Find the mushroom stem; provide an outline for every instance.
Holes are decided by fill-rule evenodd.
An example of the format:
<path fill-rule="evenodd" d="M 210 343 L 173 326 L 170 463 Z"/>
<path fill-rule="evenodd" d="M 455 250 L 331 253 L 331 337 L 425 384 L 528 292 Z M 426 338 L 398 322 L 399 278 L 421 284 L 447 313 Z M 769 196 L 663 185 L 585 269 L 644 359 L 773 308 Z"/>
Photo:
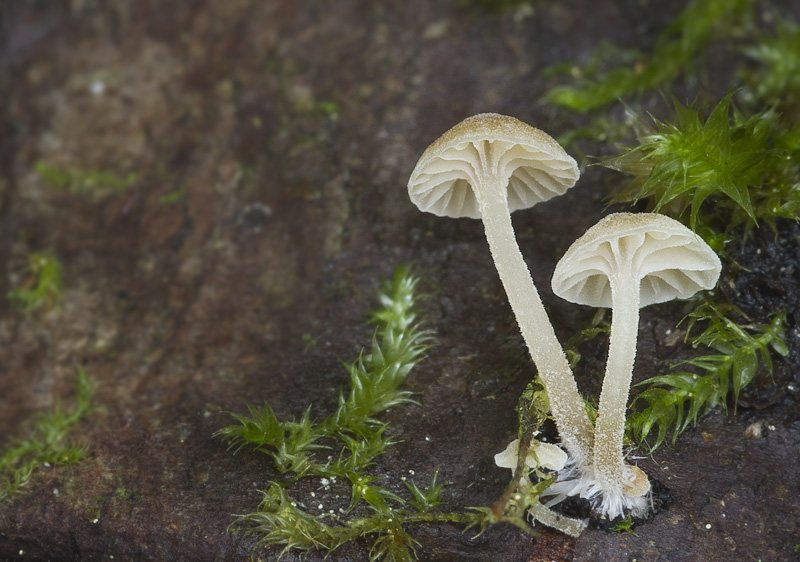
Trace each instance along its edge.
<path fill-rule="evenodd" d="M 611 278 L 610 283 L 613 310 L 606 372 L 601 393 L 595 427 L 593 460 L 596 478 L 604 490 L 623 494 L 628 479 L 623 453 L 623 444 L 625 417 L 635 358 L 638 332 L 640 298 L 639 293 L 639 280 L 627 275 L 627 278 Z"/>
<path fill-rule="evenodd" d="M 591 457 L 593 442 L 593 431 L 565 354 L 559 342 L 534 284 L 529 270 L 517 245 L 505 192 L 505 183 L 499 177 L 483 176 L 482 180 L 485 184 L 496 183 L 496 189 L 478 190 L 478 201 L 489 247 L 502 283 L 528 349 L 547 391 L 552 413 L 563 443 L 572 458 L 579 462 L 587 462 Z"/>

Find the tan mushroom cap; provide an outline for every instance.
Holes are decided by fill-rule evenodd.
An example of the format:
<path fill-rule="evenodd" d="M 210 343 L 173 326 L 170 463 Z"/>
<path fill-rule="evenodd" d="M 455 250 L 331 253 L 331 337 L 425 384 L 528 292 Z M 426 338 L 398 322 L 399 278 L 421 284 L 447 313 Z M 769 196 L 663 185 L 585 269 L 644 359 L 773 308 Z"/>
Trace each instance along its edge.
<path fill-rule="evenodd" d="M 486 176 L 495 177 L 507 190 L 507 200 L 510 211 L 529 207 L 563 193 L 575 184 L 579 176 L 577 164 L 551 136 L 512 117 L 490 113 L 470 117 L 451 128 L 429 146 L 421 156 L 410 178 L 408 185 L 410 199 L 419 209 L 439 216 L 481 218 L 480 205 L 474 190 L 482 188 Z"/>
<path fill-rule="evenodd" d="M 553 292 L 568 301 L 595 307 L 612 307 L 610 278 L 619 275 L 623 267 L 640 280 L 639 303 L 641 307 L 674 299 L 685 299 L 700 290 L 710 290 L 716 285 L 721 269 L 720 259 L 701 238 L 679 222 L 666 216 L 652 213 L 618 213 L 607 216 L 584 233 L 568 250 L 556 266 L 552 281 Z"/>

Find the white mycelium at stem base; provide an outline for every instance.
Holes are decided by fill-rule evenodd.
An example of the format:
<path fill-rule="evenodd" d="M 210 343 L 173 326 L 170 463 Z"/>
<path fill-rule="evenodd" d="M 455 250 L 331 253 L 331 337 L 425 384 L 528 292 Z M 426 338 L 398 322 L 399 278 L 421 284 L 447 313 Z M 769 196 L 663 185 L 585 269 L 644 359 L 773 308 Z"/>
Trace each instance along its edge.
<path fill-rule="evenodd" d="M 547 390 L 551 408 L 563 443 L 572 457 L 584 463 L 591 456 L 592 430 L 563 349 L 557 339 L 516 241 L 510 215 L 511 211 L 528 207 L 562 193 L 574 184 L 579 174 L 575 161 L 548 135 L 513 118 L 495 114 L 481 114 L 466 119 L 442 135 L 421 156 L 409 180 L 409 196 L 421 210 L 441 216 L 481 218 L 493 259 L 524 338 Z"/>
<path fill-rule="evenodd" d="M 569 301 L 599 307 L 611 307 L 613 311 L 608 358 L 595 427 L 593 465 L 579 475 L 573 483 L 563 482 L 556 485 L 557 490 L 568 495 L 575 494 L 598 499 L 599 508 L 612 519 L 630 509 L 634 515 L 646 514 L 649 483 L 641 469 L 627 465 L 623 453 L 624 424 L 636 350 L 640 307 L 679 298 L 688 298 L 700 289 L 711 289 L 716 285 L 721 268 L 720 260 L 707 244 L 682 224 L 663 215 L 619 213 L 608 216 L 591 228 L 572 245 L 557 265 L 552 282 L 553 292 Z"/>

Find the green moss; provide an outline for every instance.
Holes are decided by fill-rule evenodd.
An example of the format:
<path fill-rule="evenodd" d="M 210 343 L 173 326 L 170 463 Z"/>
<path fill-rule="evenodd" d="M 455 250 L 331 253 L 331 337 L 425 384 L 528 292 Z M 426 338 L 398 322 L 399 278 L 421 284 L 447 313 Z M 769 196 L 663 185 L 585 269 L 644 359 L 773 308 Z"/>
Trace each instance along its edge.
<path fill-rule="evenodd" d="M 615 524 L 612 528 L 615 532 L 621 533 L 625 532 L 633 535 L 638 536 L 633 530 L 634 522 L 632 517 L 629 513 L 625 518 Z"/>
<path fill-rule="evenodd" d="M 793 180 L 798 168 L 786 166 L 800 157 L 797 132 L 780 130 L 774 111 L 769 110 L 747 117 L 731 109 L 731 94 L 727 94 L 704 118 L 702 109 L 695 106 L 686 106 L 675 100 L 673 116 L 669 121 L 654 120 L 655 128 L 640 137 L 638 146 L 625 150 L 618 156 L 600 160 L 603 165 L 628 174 L 633 178 L 625 189 L 615 195 L 614 202 L 648 200 L 652 210 L 684 219 L 696 230 L 702 204 L 708 200 L 713 210 L 704 216 L 720 215 L 724 226 L 712 222 L 707 218 L 702 222 L 709 228 L 730 230 L 743 223 L 747 229 L 753 228 L 761 219 L 773 224 L 777 217 L 793 217 L 800 208 L 800 195 Z"/>
<path fill-rule="evenodd" d="M 733 397 L 734 407 L 742 389 L 752 381 L 761 366 L 771 375 L 773 371 L 773 352 L 785 357 L 789 352 L 784 339 L 785 312 L 778 313 L 765 325 L 750 324 L 741 312 L 733 309 L 721 310 L 706 302 L 688 316 L 689 324 L 686 337 L 696 347 L 709 348 L 713 353 L 702 355 L 680 363 L 676 367 L 692 367 L 694 371 L 681 370 L 648 379 L 638 384 L 647 388 L 636 397 L 632 408 L 636 411 L 627 419 L 627 430 L 636 442 L 645 445 L 652 430 L 658 430 L 655 440 L 649 447 L 652 451 L 663 443 L 669 430 L 673 430 L 672 441 L 700 416 L 717 406 L 727 407 L 729 392 Z M 703 332 L 692 338 L 690 333 L 695 326 L 704 326 Z M 733 316 L 738 316 L 738 321 L 733 320 Z"/>
<path fill-rule="evenodd" d="M 73 193 L 80 193 L 96 191 L 125 191 L 137 182 L 138 177 L 136 173 L 132 172 L 124 176 L 105 170 L 83 170 L 75 168 L 65 168 L 56 166 L 40 160 L 35 165 L 34 170 L 49 187 Z"/>
<path fill-rule="evenodd" d="M 585 66 L 561 65 L 550 72 L 568 72 L 574 83 L 553 89 L 545 97 L 554 103 L 578 111 L 595 110 L 628 94 L 670 89 L 674 78 L 693 66 L 701 76 L 707 71 L 700 66 L 706 47 L 723 39 L 733 45 L 730 81 L 744 80 L 744 89 L 736 93 L 740 108 L 734 108 L 731 92 L 710 107 L 701 102 L 685 105 L 673 98 L 673 110 L 668 119 L 649 122 L 628 107 L 622 123 L 610 113 L 595 112 L 590 122 L 562 135 L 569 143 L 585 137 L 607 144 L 634 133 L 640 144 L 622 148 L 617 156 L 602 158 L 599 163 L 628 174 L 630 180 L 612 195 L 612 202 L 647 201 L 648 208 L 684 220 L 721 252 L 738 226 L 744 235 L 763 222 L 773 227 L 779 218 L 797 218 L 800 213 L 800 126 L 797 122 L 800 106 L 800 27 L 785 15 L 769 12 L 776 24 L 767 28 L 752 14 L 752 0 L 693 0 L 659 38 L 651 54 L 636 53 L 609 46 L 598 46 L 594 60 Z M 697 92 L 696 99 L 709 99 L 708 92 Z M 608 69 L 609 61 L 620 63 Z"/>
<path fill-rule="evenodd" d="M 254 538 L 257 547 L 282 547 L 282 552 L 319 550 L 330 552 L 351 541 L 365 538 L 371 543 L 370 560 L 410 561 L 416 559 L 415 550 L 417 543 L 404 527 L 408 523 L 456 522 L 469 523 L 477 520 L 478 514 L 438 513 L 443 487 L 436 470 L 424 490 L 406 478 L 402 479 L 410 496 L 408 500 L 384 486 L 382 478 L 374 474 L 373 467 L 382 455 L 397 443 L 386 433 L 387 426 L 376 417 L 388 409 L 414 403 L 411 392 L 400 387 L 432 341 L 430 333 L 422 329 L 417 319 L 415 290 L 418 280 L 400 267 L 390 283 L 384 285 L 379 295 L 381 307 L 372 318 L 377 327 L 369 353 L 363 354 L 347 366 L 350 376 L 350 387 L 340 392 L 337 409 L 321 422 L 314 421 L 309 407 L 298 420 L 280 421 L 267 402 L 260 407 L 248 405 L 248 414 L 232 414 L 237 423 L 220 429 L 216 434 L 227 440 L 232 448 L 252 447 L 266 454 L 282 478 L 269 484 L 262 492 L 262 501 L 255 511 L 237 517 L 235 526 Z M 299 496 L 295 484 L 308 479 L 316 479 L 317 489 L 345 485 L 349 490 L 349 503 L 337 511 L 325 511 L 314 493 Z"/>
<path fill-rule="evenodd" d="M 754 0 L 692 0 L 675 20 L 660 35 L 650 56 L 641 53 L 605 48 L 603 57 L 595 58 L 588 66 L 580 67 L 575 65 L 554 67 L 549 73 L 568 71 L 574 78 L 574 84 L 558 86 L 545 94 L 545 100 L 555 105 L 581 112 L 597 109 L 631 94 L 638 94 L 664 86 L 690 68 L 710 43 L 734 37 L 741 27 L 740 21 L 749 15 Z M 609 59 L 621 59 L 623 66 L 613 66 L 605 70 Z"/>
<path fill-rule="evenodd" d="M 340 102 L 333 100 L 321 100 L 323 101 L 316 102 L 313 107 L 313 111 L 318 112 L 328 118 L 328 119 L 337 120 L 341 112 Z"/>
<path fill-rule="evenodd" d="M 785 311 L 777 312 L 767 324 L 754 324 L 740 311 L 724 300 L 714 303 L 707 299 L 708 295 L 701 295 L 696 299 L 700 304 L 683 320 L 688 324 L 685 340 L 695 348 L 706 349 L 705 353 L 671 366 L 673 372 L 649 378 L 635 385 L 643 388 L 631 405 L 626 424 L 626 442 L 646 447 L 651 452 L 664 443 L 670 431 L 672 445 L 682 432 L 715 407 L 727 408 L 730 403 L 735 408 L 740 392 L 753 381 L 760 369 L 772 376 L 775 356 L 785 356 L 790 352 L 785 342 Z M 597 315 L 588 326 L 576 334 L 565 347 L 574 367 L 581 356 L 569 350 L 602 334 L 608 334 L 608 321 Z M 593 421 L 596 413 L 591 404 L 587 403 L 587 412 Z M 691 335 L 698 328 L 703 330 L 697 335 Z"/>
<path fill-rule="evenodd" d="M 33 433 L 28 437 L 17 441 L 0 454 L 0 502 L 17 492 L 31 481 L 34 472 L 44 466 L 56 466 L 74 464 L 84 459 L 88 449 L 73 442 L 70 436 L 76 424 L 88 414 L 93 390 L 84 370 L 79 368 L 75 382 L 75 403 L 71 410 L 64 410 L 59 402 L 52 412 L 39 415 L 35 421 Z"/>
<path fill-rule="evenodd" d="M 761 33 L 754 44 L 745 48 L 744 52 L 759 64 L 755 69 L 745 68 L 741 71 L 745 81 L 749 84 L 754 96 L 764 103 L 772 105 L 793 104 L 800 102 L 800 28 L 791 20 L 779 18 L 773 31 Z"/>
<path fill-rule="evenodd" d="M 31 312 L 43 307 L 50 308 L 60 305 L 63 285 L 61 267 L 55 256 L 48 252 L 36 252 L 28 255 L 28 262 L 23 282 L 20 286 L 12 288 L 8 294 L 9 299 L 26 312 Z"/>
<path fill-rule="evenodd" d="M 186 190 L 185 185 L 176 190 L 161 196 L 159 199 L 159 203 L 163 205 L 170 205 L 178 203 L 186 199 Z"/>

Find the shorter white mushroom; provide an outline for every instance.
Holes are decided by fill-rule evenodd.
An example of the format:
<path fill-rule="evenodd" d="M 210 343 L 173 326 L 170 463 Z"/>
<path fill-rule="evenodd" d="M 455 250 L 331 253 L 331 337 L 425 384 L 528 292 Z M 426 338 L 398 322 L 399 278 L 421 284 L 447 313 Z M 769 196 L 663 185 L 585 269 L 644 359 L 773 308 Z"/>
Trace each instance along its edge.
<path fill-rule="evenodd" d="M 648 509 L 647 494 L 651 486 L 643 471 L 626 463 L 623 454 L 624 424 L 638 335 L 639 308 L 651 304 L 690 297 L 699 290 L 709 290 L 716 285 L 721 269 L 720 259 L 703 240 L 680 223 L 663 215 L 619 213 L 608 216 L 591 228 L 571 246 L 556 267 L 552 282 L 553 292 L 568 301 L 591 306 L 613 308 L 608 358 L 595 427 L 593 465 L 572 482 L 556 483 L 556 490 L 563 494 L 595 498 L 602 512 L 612 519 L 628 509 L 635 515 L 644 515 Z"/>

